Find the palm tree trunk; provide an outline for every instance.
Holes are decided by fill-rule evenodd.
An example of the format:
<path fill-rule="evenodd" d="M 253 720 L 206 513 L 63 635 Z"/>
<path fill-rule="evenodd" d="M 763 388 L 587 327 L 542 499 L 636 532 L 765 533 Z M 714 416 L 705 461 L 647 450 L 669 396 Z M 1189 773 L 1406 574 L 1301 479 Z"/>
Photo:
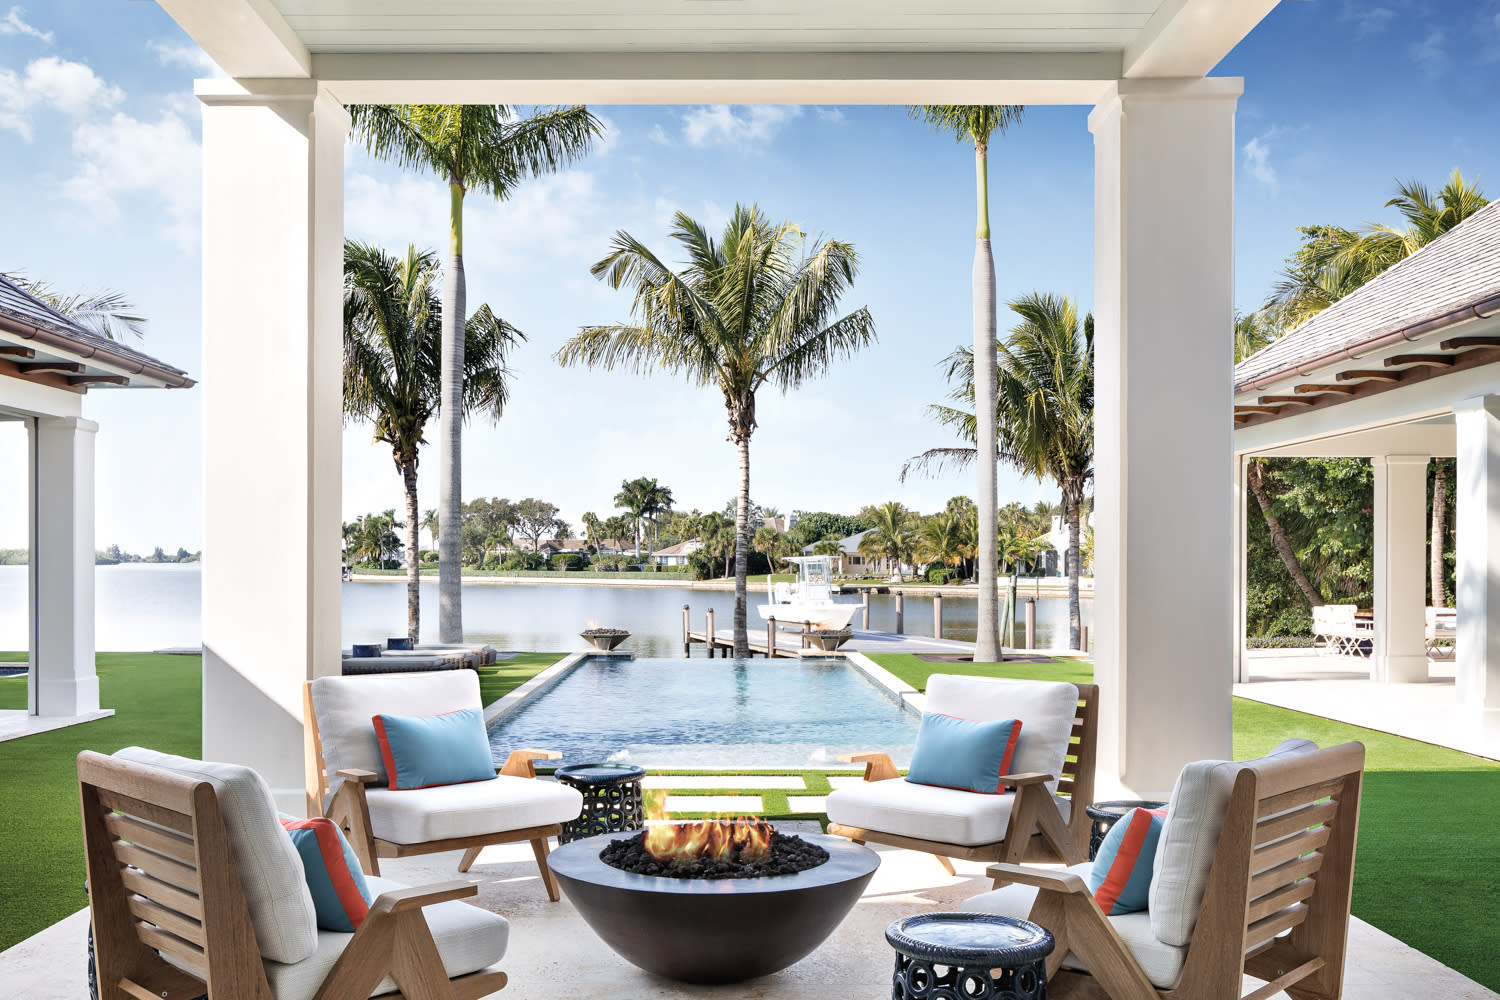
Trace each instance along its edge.
<path fill-rule="evenodd" d="M 414 645 L 420 639 L 419 525 L 418 520 L 417 459 L 413 456 L 398 463 L 403 478 L 406 504 L 406 536 L 408 636 Z"/>
<path fill-rule="evenodd" d="M 450 182 L 450 258 L 445 271 L 441 334 L 441 373 L 439 479 L 439 641 L 446 643 L 463 642 L 460 550 L 461 508 L 461 437 L 464 365 L 464 318 L 466 314 L 466 286 L 463 269 L 462 234 L 463 186 Z"/>
<path fill-rule="evenodd" d="M 973 272 L 973 316 L 976 436 L 978 475 L 978 599 L 974 663 L 1002 661 L 998 599 L 998 573 L 997 404 L 996 297 L 994 263 L 989 233 L 987 191 L 987 154 L 984 147 L 976 144 L 976 165 L 979 217 Z"/>
<path fill-rule="evenodd" d="M 1064 503 L 1069 532 L 1069 539 L 1066 557 L 1068 580 L 1069 649 L 1081 649 L 1082 642 L 1079 585 L 1081 566 L 1081 506 L 1079 494 L 1083 486 L 1080 482 L 1076 488 L 1064 492 Z"/>
<path fill-rule="evenodd" d="M 1432 607 L 1448 607 L 1445 586 L 1445 561 L 1447 486 L 1447 468 L 1445 460 L 1438 459 L 1435 466 L 1431 522 L 1430 564 L 1431 602 Z"/>
<path fill-rule="evenodd" d="M 735 658 L 748 659 L 747 586 L 748 537 L 750 490 L 749 434 L 737 434 L 739 478 L 739 489 L 736 516 L 735 559 L 735 603 L 733 617 L 733 654 Z"/>
<path fill-rule="evenodd" d="M 1249 486 L 1261 509 L 1273 544 L 1289 573 L 1311 607 L 1318 607 L 1325 603 L 1302 569 L 1293 549 L 1279 521 L 1271 512 L 1272 503 L 1265 485 L 1263 469 L 1259 461 L 1251 460 L 1247 468 Z"/>

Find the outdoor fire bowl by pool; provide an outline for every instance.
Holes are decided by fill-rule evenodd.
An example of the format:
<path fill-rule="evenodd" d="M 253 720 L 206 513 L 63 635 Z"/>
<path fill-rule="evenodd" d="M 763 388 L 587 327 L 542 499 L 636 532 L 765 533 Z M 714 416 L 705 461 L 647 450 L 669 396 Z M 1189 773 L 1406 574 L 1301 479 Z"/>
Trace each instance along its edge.
<path fill-rule="evenodd" d="M 607 652 L 612 650 L 630 636 L 629 630 L 607 628 L 589 628 L 579 634 L 600 651 Z"/>
<path fill-rule="evenodd" d="M 818 834 L 802 834 L 803 839 L 827 850 L 829 861 L 797 874 L 751 878 L 683 879 L 637 874 L 620 870 L 601 860 L 600 853 L 610 841 L 634 837 L 635 831 L 588 838 L 560 846 L 547 859 L 563 890 L 588 924 L 614 951 L 638 967 L 669 978 L 690 983 L 733 983 L 778 972 L 814 951 L 850 911 L 880 863 L 874 851 L 841 838 Z"/>

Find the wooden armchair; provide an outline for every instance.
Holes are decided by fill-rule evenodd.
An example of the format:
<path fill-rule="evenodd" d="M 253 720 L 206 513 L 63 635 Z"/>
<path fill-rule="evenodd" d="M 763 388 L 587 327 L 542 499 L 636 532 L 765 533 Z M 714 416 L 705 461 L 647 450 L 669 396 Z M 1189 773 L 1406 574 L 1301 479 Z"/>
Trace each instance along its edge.
<path fill-rule="evenodd" d="M 457 871 L 467 872 L 485 846 L 529 841 L 548 896 L 555 903 L 561 896 L 547 859 L 550 838 L 561 833 L 561 823 L 574 819 L 581 813 L 582 797 L 575 789 L 558 783 L 535 781 L 535 759 L 559 759 L 557 751 L 513 750 L 495 780 L 393 792 L 383 787 L 385 778 L 370 718 L 377 713 L 428 714 L 479 706 L 478 681 L 473 671 L 329 677 L 307 682 L 304 687 L 304 717 L 308 756 L 307 789 L 309 815 L 324 815 L 343 828 L 367 873 L 379 875 L 379 859 L 463 850 Z"/>
<path fill-rule="evenodd" d="M 1363 744 L 1351 743 L 1323 750 L 1294 750 L 1238 765 L 1204 761 L 1189 768 L 1217 768 L 1221 775 L 1207 778 L 1230 788 L 1227 809 L 1214 813 L 1215 790 L 1198 797 L 1209 809 L 1184 806 L 1194 816 L 1174 817 L 1176 794 L 1167 819 L 1201 826 L 1206 834 L 1222 816 L 1214 851 L 1180 850 L 1186 838 L 1159 848 L 1150 911 L 1107 918 L 1084 883 L 1085 866 L 1052 872 L 1004 863 L 990 867 L 990 875 L 1014 886 L 970 899 L 964 908 L 1027 917 L 1052 931 L 1057 944 L 1046 965 L 1052 997 L 1122 1000 L 1241 1000 L 1244 975 L 1264 982 L 1242 1000 L 1264 1000 L 1286 990 L 1295 1000 L 1338 1000 L 1342 989 L 1364 755 Z M 1201 879 L 1188 870 L 1190 855 L 1212 865 Z M 1188 923 L 1177 919 L 1184 908 L 1197 918 Z M 1170 894 L 1162 890 L 1164 881 L 1176 886 Z"/>
<path fill-rule="evenodd" d="M 237 837 L 282 836 L 266 786 L 226 788 L 222 782 L 192 773 L 84 751 L 77 760 L 92 923 L 100 1000 L 313 1000 L 364 1000 L 376 993 L 413 1000 L 476 1000 L 503 988 L 506 974 L 488 966 L 504 954 L 507 931 L 504 919 L 456 900 L 477 894 L 477 887 L 460 881 L 413 889 L 371 879 L 383 890 L 354 934 L 318 931 L 308 920 L 303 941 L 284 933 L 278 945 L 306 955 L 295 961 L 274 961 L 263 956 L 257 929 L 297 924 L 301 900 L 269 900 L 245 889 L 258 881 L 232 847 Z M 247 791 L 264 799 L 259 826 L 245 822 Z M 436 940 L 426 910 L 465 944 L 454 949 L 445 934 Z M 251 900 L 261 908 L 290 906 L 291 912 L 252 913 Z M 260 863 L 277 852 L 271 849 L 251 852 Z M 226 822 L 226 813 L 240 823 L 233 837 Z M 230 767 L 209 764 L 204 771 Z M 304 912 L 312 914 L 309 894 Z"/>
<path fill-rule="evenodd" d="M 828 798 L 829 832 L 861 843 L 874 842 L 933 854 L 951 875 L 951 859 L 1075 864 L 1087 858 L 1091 822 L 1083 809 L 1093 798 L 1098 713 L 1098 686 L 935 675 L 929 679 L 927 710 L 978 719 L 1021 718 L 1022 728 L 1014 759 L 1015 773 L 1000 779 L 1015 792 L 998 796 L 903 783 L 884 789 L 835 790 Z M 840 760 L 865 763 L 865 782 L 884 782 L 902 778 L 887 753 L 843 754 Z"/>

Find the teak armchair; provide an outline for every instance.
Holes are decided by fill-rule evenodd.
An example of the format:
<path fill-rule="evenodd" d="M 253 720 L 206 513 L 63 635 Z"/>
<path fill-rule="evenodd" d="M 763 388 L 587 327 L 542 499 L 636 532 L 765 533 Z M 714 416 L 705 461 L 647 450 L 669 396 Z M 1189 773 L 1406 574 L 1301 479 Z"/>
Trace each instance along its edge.
<path fill-rule="evenodd" d="M 365 1000 L 389 977 L 399 992 L 380 995 L 411 1000 L 475 1000 L 501 989 L 507 981 L 504 973 L 489 967 L 450 977 L 422 909 L 449 904 L 471 912 L 458 918 L 499 934 L 498 954 L 504 951 L 504 920 L 476 908 L 450 902 L 477 894 L 477 886 L 459 882 L 381 892 L 355 934 L 320 933 L 319 950 L 305 959 L 315 977 L 341 939 L 348 939 L 318 985 L 295 967 L 264 960 L 216 787 L 203 778 L 85 751 L 77 759 L 92 924 L 100 1000 L 193 1000 L 305 1000 Z M 292 974 L 269 978 L 268 966 Z"/>
<path fill-rule="evenodd" d="M 1093 799 L 1098 713 L 1098 686 L 935 675 L 929 679 L 928 710 L 972 718 L 1021 718 L 1022 726 L 1015 761 L 1049 769 L 1022 771 L 999 779 L 1015 791 L 1001 796 L 909 785 L 884 798 L 928 797 L 942 807 L 963 810 L 966 806 L 998 813 L 996 835 L 981 842 L 961 842 L 932 835 L 922 836 L 909 817 L 903 822 L 896 820 L 897 809 L 889 809 L 890 822 L 882 816 L 882 798 L 862 791 L 852 796 L 836 791 L 829 796 L 829 832 L 861 843 L 873 842 L 930 853 L 952 874 L 951 858 L 995 862 L 1077 863 L 1087 858 L 1090 822 L 1083 807 Z M 886 753 L 842 754 L 841 761 L 865 763 L 865 783 L 901 780 L 900 772 Z M 922 801 L 901 802 L 901 810 L 921 809 Z M 1028 702 L 1037 708 L 1028 713 Z"/>
<path fill-rule="evenodd" d="M 326 816 L 343 829 L 367 873 L 380 875 L 379 859 L 464 850 L 457 871 L 466 873 L 486 845 L 530 842 L 547 894 L 556 903 L 561 895 L 547 859 L 550 837 L 560 835 L 561 823 L 578 817 L 583 799 L 575 789 L 559 784 L 535 781 L 535 760 L 561 757 L 554 751 L 527 749 L 511 751 L 496 780 L 395 792 L 374 786 L 385 777 L 373 769 L 379 760 L 370 716 L 383 711 L 405 714 L 431 714 L 479 705 L 478 682 L 472 670 L 322 678 L 304 684 L 304 716 L 308 758 L 307 787 L 309 814 Z M 335 738 L 338 756 L 332 766 L 325 752 L 325 722 L 338 728 Z M 366 762 L 369 767 L 345 766 L 343 761 Z"/>
<path fill-rule="evenodd" d="M 1178 925 L 1188 938 L 1174 946 L 1162 943 L 1154 931 L 1164 929 L 1154 912 L 1106 918 L 1088 891 L 1081 867 L 1061 873 L 1005 864 L 991 866 L 989 875 L 1017 886 L 971 899 L 964 908 L 1004 913 L 1019 900 L 1020 885 L 1037 889 L 1028 918 L 1052 931 L 1057 945 L 1046 963 L 1052 996 L 1064 1000 L 1241 1000 L 1244 975 L 1265 983 L 1245 994 L 1242 1000 L 1265 1000 L 1285 990 L 1294 1000 L 1337 1000 L 1342 990 L 1364 756 L 1363 744 L 1351 743 L 1328 749 L 1280 753 L 1238 766 L 1206 880 L 1196 886 L 1202 893 L 1194 924 Z M 1158 880 L 1167 850 L 1157 855 Z M 1191 892 L 1183 892 L 1181 902 L 1192 903 Z M 1153 882 L 1153 912 L 1158 889 Z"/>

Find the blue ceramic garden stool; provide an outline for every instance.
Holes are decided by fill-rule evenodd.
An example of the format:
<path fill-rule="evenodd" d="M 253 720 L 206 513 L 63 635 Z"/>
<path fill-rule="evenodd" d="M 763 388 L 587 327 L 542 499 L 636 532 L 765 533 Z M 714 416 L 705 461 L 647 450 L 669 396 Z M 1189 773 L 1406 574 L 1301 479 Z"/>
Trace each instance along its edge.
<path fill-rule="evenodd" d="M 1047 1000 L 1047 985 L 1044 961 L 1054 948 L 1053 934 L 1035 923 L 988 914 L 965 912 L 923 914 L 898 920 L 887 927 L 886 940 L 897 951 L 891 997 L 895 1000 Z"/>

